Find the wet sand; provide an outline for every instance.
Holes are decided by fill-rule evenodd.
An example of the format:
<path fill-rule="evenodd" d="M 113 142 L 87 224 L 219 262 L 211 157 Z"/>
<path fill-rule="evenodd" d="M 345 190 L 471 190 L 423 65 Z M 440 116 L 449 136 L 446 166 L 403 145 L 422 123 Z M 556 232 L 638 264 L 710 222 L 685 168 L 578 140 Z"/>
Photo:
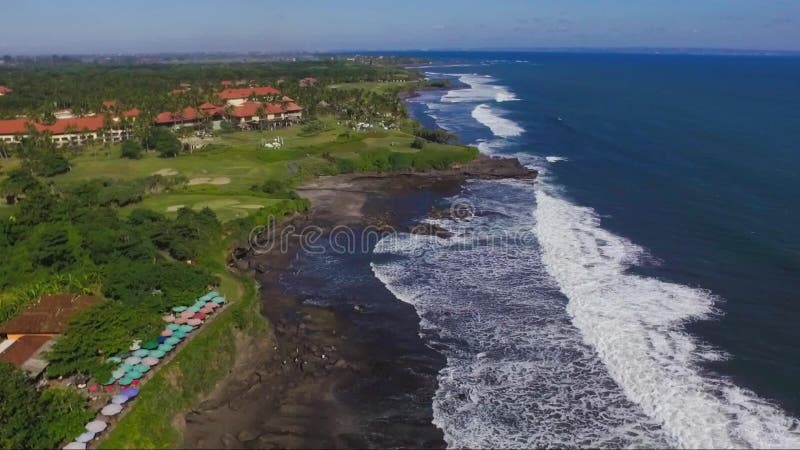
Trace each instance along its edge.
<path fill-rule="evenodd" d="M 446 362 L 439 353 L 425 345 L 420 335 L 419 320 L 413 307 L 394 298 L 370 272 L 370 252 L 377 238 L 371 239 L 349 252 L 310 252 L 302 249 L 296 233 L 285 250 L 278 245 L 269 250 L 240 249 L 232 264 L 253 274 L 261 286 L 262 312 L 270 322 L 269 332 L 241 344 L 233 371 L 199 407 L 185 416 L 184 446 L 203 448 L 260 448 L 445 447 L 442 432 L 433 425 L 431 400 L 437 387 L 436 376 Z M 455 170 L 424 174 L 354 175 L 322 178 L 301 188 L 300 193 L 312 201 L 312 211 L 280 224 L 298 230 L 311 224 L 326 233 L 340 225 L 352 226 L 357 232 L 367 226 L 407 230 L 446 197 L 457 194 L 466 178 L 533 178 L 536 174 L 509 163 L 483 158 L 478 163 Z"/>

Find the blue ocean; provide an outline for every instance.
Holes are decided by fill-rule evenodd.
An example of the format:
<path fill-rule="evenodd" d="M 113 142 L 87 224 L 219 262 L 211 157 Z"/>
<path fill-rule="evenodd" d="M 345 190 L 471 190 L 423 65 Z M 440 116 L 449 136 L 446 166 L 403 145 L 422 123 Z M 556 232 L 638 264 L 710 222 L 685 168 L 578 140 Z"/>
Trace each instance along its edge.
<path fill-rule="evenodd" d="M 523 53 L 423 53 L 435 63 L 420 68 L 429 78 L 452 80 L 451 89 L 425 92 L 407 102 L 410 113 L 427 125 L 447 129 L 488 155 L 513 156 L 541 173 L 535 184 L 512 181 L 473 181 L 450 203 L 469 206 L 476 214 L 468 219 L 436 219 L 436 223 L 456 233 L 451 240 L 409 234 L 377 243 L 373 265 L 373 272 L 397 298 L 416 307 L 425 340 L 447 358 L 433 403 L 435 424 L 443 429 L 449 447 L 599 446 L 604 447 L 800 447 L 800 152 L 800 57 L 783 57 Z"/>

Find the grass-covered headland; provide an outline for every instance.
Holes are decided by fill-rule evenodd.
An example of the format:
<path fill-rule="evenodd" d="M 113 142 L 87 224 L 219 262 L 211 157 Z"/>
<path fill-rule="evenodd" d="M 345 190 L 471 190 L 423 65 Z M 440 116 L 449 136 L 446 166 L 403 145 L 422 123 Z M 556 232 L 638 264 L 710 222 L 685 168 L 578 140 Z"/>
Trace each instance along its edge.
<path fill-rule="evenodd" d="M 103 300 L 74 319 L 47 355 L 46 387 L 37 386 L 13 367 L 0 364 L 0 448 L 52 448 L 79 435 L 87 418 L 95 416 L 84 393 L 72 387 L 59 387 L 59 379 L 81 376 L 104 382 L 111 372 L 106 357 L 127 350 L 134 339 L 151 340 L 163 329 L 162 314 L 173 306 L 187 304 L 214 286 L 231 304 L 143 385 L 139 397 L 101 445 L 109 448 L 180 447 L 182 435 L 173 426 L 174 417 L 194 407 L 232 368 L 238 340 L 262 332 L 268 325 L 259 312 L 260 299 L 252 280 L 228 270 L 225 263 L 230 248 L 243 242 L 253 227 L 309 208 L 308 201 L 299 197 L 293 188 L 314 176 L 359 172 L 424 171 L 446 168 L 475 158 L 477 150 L 456 144 L 454 136 L 440 130 L 426 130 L 406 117 L 398 92 L 423 85 L 416 74 L 399 69 L 343 64 L 301 65 L 282 64 L 266 69 L 244 65 L 202 66 L 203 80 L 185 68 L 118 68 L 112 73 L 105 68 L 70 66 L 56 77 L 70 84 L 75 71 L 94 71 L 112 80 L 139 77 L 128 90 L 114 91 L 115 82 L 103 82 L 100 96 L 72 84 L 54 99 L 73 108 L 82 101 L 86 110 L 109 96 L 132 102 L 149 89 L 161 92 L 188 78 L 196 85 L 210 84 L 219 78 L 253 77 L 272 83 L 283 77 L 317 76 L 319 83 L 305 91 L 290 87 L 291 93 L 309 112 L 301 125 L 276 130 L 235 132 L 225 129 L 215 132 L 212 143 L 200 150 L 164 152 L 159 147 L 174 146 L 172 129 L 162 128 L 144 133 L 146 140 L 160 135 L 159 141 L 58 148 L 36 134 L 20 145 L 3 147 L 0 157 L 0 323 L 11 318 L 41 295 L 51 293 L 92 293 Z M 0 117 L 18 110 L 31 114 L 59 86 L 46 77 L 55 69 L 34 67 L 0 71 L 0 80 L 12 84 L 26 77 L 18 71 L 27 71 L 35 91 L 8 103 L 0 102 Z M 152 93 L 147 101 L 155 109 L 163 102 L 198 101 Z M 281 148 L 266 148 L 264 143 L 282 141 Z"/>

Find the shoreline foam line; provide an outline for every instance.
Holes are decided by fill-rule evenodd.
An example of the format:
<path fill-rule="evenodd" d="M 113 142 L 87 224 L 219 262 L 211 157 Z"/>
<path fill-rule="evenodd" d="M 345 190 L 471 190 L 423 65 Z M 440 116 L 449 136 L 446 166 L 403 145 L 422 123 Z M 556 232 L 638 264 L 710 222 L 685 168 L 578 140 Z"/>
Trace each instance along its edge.
<path fill-rule="evenodd" d="M 709 319 L 714 313 L 715 298 L 707 291 L 627 273 L 629 267 L 636 265 L 643 252 L 639 246 L 602 228 L 598 217 L 592 209 L 578 206 L 546 191 L 547 187 L 540 184 L 537 188 L 534 232 L 539 240 L 546 269 L 569 300 L 567 308 L 574 324 L 582 333 L 585 341 L 596 350 L 613 378 L 631 400 L 640 406 L 646 414 L 659 422 L 676 446 L 694 448 L 768 447 L 800 448 L 800 422 L 750 391 L 723 379 L 715 379 L 700 373 L 699 364 L 705 360 L 718 359 L 721 355 L 703 346 L 682 328 L 687 321 Z"/>
<path fill-rule="evenodd" d="M 514 121 L 502 117 L 487 104 L 480 104 L 474 108 L 471 114 L 474 119 L 490 129 L 495 136 L 503 138 L 507 138 L 519 136 L 526 131 Z"/>

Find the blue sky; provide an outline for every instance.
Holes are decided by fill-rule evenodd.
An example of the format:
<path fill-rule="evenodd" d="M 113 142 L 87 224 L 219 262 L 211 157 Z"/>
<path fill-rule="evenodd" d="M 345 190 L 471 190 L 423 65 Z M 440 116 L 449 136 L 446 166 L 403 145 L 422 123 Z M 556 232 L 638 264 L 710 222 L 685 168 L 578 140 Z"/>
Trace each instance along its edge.
<path fill-rule="evenodd" d="M 300 0 L 296 1 L 250 0 L 75 0 L 63 1 L 3 0 L 0 4 L 0 53 L 106 53 L 212 51 L 296 51 L 422 49 L 534 48 L 541 47 L 677 47 L 800 50 L 800 0 L 400 0 Z"/>

